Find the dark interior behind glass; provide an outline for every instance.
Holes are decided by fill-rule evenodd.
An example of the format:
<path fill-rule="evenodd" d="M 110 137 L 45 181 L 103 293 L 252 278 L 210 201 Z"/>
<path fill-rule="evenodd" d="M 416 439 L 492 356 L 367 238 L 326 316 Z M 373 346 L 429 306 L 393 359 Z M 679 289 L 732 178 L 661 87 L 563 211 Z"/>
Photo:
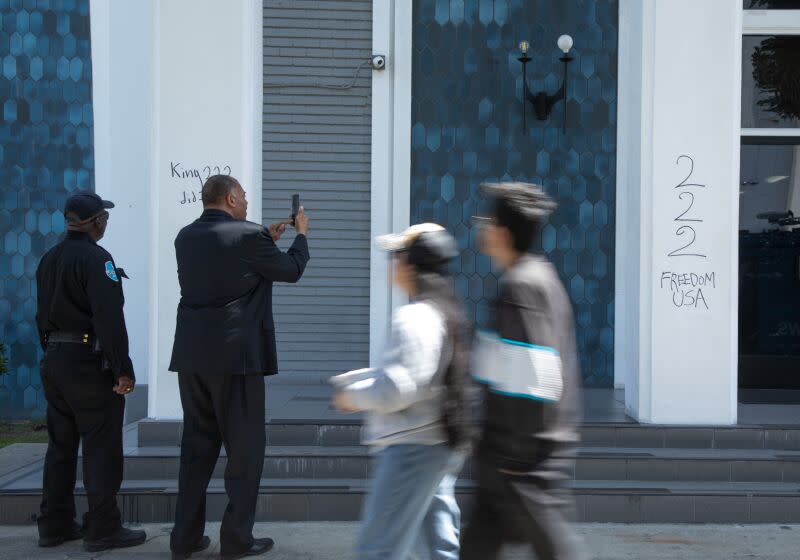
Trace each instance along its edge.
<path fill-rule="evenodd" d="M 739 372 L 740 389 L 800 389 L 800 138 L 774 139 L 744 138 L 741 148 L 739 262 Z"/>

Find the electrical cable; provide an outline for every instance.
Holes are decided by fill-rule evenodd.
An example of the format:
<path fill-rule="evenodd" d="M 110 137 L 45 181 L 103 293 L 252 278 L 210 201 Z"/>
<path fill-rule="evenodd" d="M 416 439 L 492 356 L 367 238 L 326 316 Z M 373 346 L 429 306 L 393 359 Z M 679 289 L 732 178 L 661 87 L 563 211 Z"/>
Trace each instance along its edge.
<path fill-rule="evenodd" d="M 324 89 L 345 90 L 352 89 L 356 84 L 363 68 L 372 64 L 372 60 L 366 60 L 357 67 L 354 76 L 350 82 L 343 84 L 329 84 L 318 82 L 306 84 L 294 83 L 286 83 L 264 84 L 264 89 L 273 89 L 291 87 L 315 87 Z"/>

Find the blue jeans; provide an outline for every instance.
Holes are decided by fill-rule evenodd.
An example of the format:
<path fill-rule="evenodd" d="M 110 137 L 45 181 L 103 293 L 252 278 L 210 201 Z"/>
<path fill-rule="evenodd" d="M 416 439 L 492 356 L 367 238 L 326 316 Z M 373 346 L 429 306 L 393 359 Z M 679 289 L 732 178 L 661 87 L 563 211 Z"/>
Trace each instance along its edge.
<path fill-rule="evenodd" d="M 376 455 L 376 471 L 362 516 L 362 524 L 356 548 L 356 559 L 361 560 L 458 560 L 459 553 L 460 512 L 454 496 L 454 486 L 464 460 L 463 454 L 453 452 L 447 444 L 433 445 L 391 445 Z"/>

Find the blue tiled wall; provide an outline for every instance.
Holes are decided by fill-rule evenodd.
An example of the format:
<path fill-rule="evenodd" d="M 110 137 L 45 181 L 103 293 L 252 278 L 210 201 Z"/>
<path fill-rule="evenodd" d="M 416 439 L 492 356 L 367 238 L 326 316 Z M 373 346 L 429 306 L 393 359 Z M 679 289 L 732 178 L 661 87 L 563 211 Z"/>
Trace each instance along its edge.
<path fill-rule="evenodd" d="M 0 339 L 7 344 L 11 372 L 0 378 L 0 418 L 26 418 L 43 416 L 45 405 L 38 369 L 39 349 L 35 318 L 36 301 L 35 272 L 40 258 L 45 251 L 57 243 L 64 231 L 63 204 L 69 193 L 79 189 L 93 189 L 93 152 L 89 0 L 0 0 L 0 99 L 2 114 L 0 122 Z"/>
<path fill-rule="evenodd" d="M 618 4 L 615 0 L 414 0 L 412 98 L 412 222 L 435 221 L 448 226 L 456 235 L 463 250 L 455 280 L 472 318 L 486 326 L 489 315 L 488 303 L 497 294 L 497 275 L 486 257 L 479 255 L 470 217 L 482 210 L 477 188 L 482 181 L 511 179 L 539 183 L 559 202 L 559 207 L 542 231 L 541 246 L 557 268 L 574 303 L 582 368 L 586 386 L 605 387 L 613 386 L 614 255 Z M 564 32 L 574 37 L 573 61 L 569 67 L 566 134 L 561 131 L 564 103 L 557 103 L 549 121 L 537 121 L 529 104 L 526 134 L 522 128 L 522 79 L 517 44 L 525 38 L 531 45 L 528 79 L 532 91 L 556 92 L 564 73 L 556 40 Z"/>

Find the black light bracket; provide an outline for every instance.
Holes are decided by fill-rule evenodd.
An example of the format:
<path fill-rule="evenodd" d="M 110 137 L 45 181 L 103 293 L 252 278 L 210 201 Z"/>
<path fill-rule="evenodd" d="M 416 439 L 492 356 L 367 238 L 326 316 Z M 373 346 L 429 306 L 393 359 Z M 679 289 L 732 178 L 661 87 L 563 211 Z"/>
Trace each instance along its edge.
<path fill-rule="evenodd" d="M 566 123 L 567 113 L 566 98 L 568 71 L 568 64 L 574 59 L 568 54 L 573 44 L 573 39 L 568 35 L 562 35 L 558 40 L 558 45 L 565 55 L 558 59 L 563 62 L 564 72 L 562 84 L 554 94 L 549 95 L 544 91 L 533 93 L 528 85 L 526 68 L 528 63 L 532 60 L 527 54 L 529 46 L 528 41 L 522 41 L 519 46 L 522 54 L 518 59 L 522 64 L 523 98 L 523 111 L 522 115 L 523 133 L 527 130 L 526 120 L 527 106 L 526 102 L 530 102 L 538 120 L 543 121 L 548 119 L 552 111 L 553 106 L 559 101 L 564 100 L 565 104 L 562 129 L 566 132 Z"/>

